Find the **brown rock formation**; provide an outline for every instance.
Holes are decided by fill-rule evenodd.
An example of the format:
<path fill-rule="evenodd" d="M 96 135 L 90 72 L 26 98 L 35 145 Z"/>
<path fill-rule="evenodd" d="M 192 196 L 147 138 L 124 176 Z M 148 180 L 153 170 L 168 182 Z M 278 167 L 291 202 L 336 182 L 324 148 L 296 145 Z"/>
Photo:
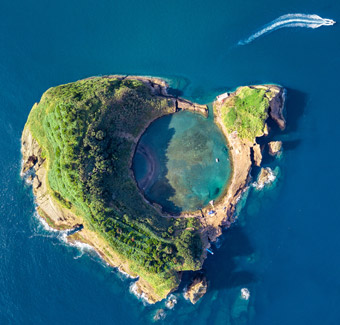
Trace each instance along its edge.
<path fill-rule="evenodd" d="M 268 143 L 269 150 L 269 154 L 273 156 L 274 156 L 278 155 L 281 151 L 282 147 L 282 142 L 280 141 L 272 141 Z"/>
<path fill-rule="evenodd" d="M 184 297 L 189 300 L 194 304 L 196 304 L 199 299 L 203 297 L 207 290 L 208 285 L 207 282 L 206 278 L 204 275 L 198 274 L 200 275 L 195 276 L 191 283 L 188 287 L 186 293 L 185 291 Z"/>
<path fill-rule="evenodd" d="M 258 176 L 256 184 L 256 188 L 259 189 L 263 188 L 266 185 L 272 183 L 275 179 L 275 175 L 274 175 L 272 170 L 268 167 L 266 168 L 261 168 L 260 174 Z"/>
<path fill-rule="evenodd" d="M 232 166 L 232 173 L 226 193 L 218 199 L 214 206 L 214 214 L 207 214 L 211 209 L 207 207 L 203 209 L 203 223 L 205 227 L 204 231 L 210 241 L 214 241 L 221 233 L 221 226 L 229 226 L 235 217 L 234 213 L 237 203 L 249 182 L 250 176 L 249 176 L 253 163 L 252 158 L 255 166 L 260 166 L 262 158 L 261 150 L 259 144 L 240 138 L 236 132 L 229 133 L 222 120 L 221 110 L 223 103 L 218 101 L 214 101 L 215 121 L 227 139 L 229 152 Z M 282 113 L 284 101 L 284 90 L 278 86 L 272 85 L 251 86 L 251 87 L 264 89 L 267 91 L 270 101 L 269 116 L 275 120 L 281 128 L 285 126 L 285 122 L 283 118 Z M 234 96 L 243 88 L 241 87 L 223 101 L 232 101 Z M 263 135 L 267 135 L 268 128 L 265 128 Z M 207 247 L 209 247 L 209 242 L 205 241 Z"/>
<path fill-rule="evenodd" d="M 260 166 L 262 161 L 262 155 L 261 148 L 259 144 L 255 144 L 252 148 L 253 152 L 253 157 L 255 166 Z"/>
<path fill-rule="evenodd" d="M 46 219 L 51 226 L 58 229 L 72 228 L 81 223 L 85 227 L 72 236 L 77 240 L 91 245 L 110 265 L 118 267 L 132 276 L 138 275 L 130 269 L 128 260 L 116 252 L 95 232 L 91 230 L 83 219 L 77 216 L 74 212 L 59 205 L 54 199 L 47 180 L 47 163 L 41 156 L 41 150 L 38 143 L 32 136 L 29 130 L 26 126 L 22 136 L 22 150 L 23 162 L 22 173 L 26 172 L 33 167 L 36 175 L 33 179 L 33 190 L 40 215 Z M 236 132 L 228 133 L 222 121 L 220 109 L 222 104 L 215 101 L 214 106 L 216 114 L 215 119 L 216 123 L 220 127 L 228 142 L 229 152 L 233 170 L 226 192 L 214 204 L 214 214 L 207 214 L 211 210 L 210 206 L 198 211 L 190 213 L 183 213 L 180 217 L 193 216 L 198 217 L 204 226 L 201 235 L 203 242 L 203 249 L 202 261 L 206 256 L 205 248 L 210 246 L 209 241 L 214 241 L 222 233 L 221 227 L 233 221 L 235 208 L 238 201 L 249 182 L 249 174 L 254 161 L 255 165 L 260 166 L 262 158 L 261 150 L 259 144 L 240 139 Z M 139 79 L 146 83 L 152 90 L 155 95 L 171 98 L 174 105 L 174 112 L 183 109 L 190 110 L 208 116 L 207 106 L 190 103 L 186 100 L 169 96 L 166 91 L 166 83 L 155 78 L 127 77 L 120 77 Z M 285 128 L 285 121 L 282 114 L 284 99 L 284 91 L 279 86 L 260 86 L 272 91 L 275 95 L 271 98 L 269 114 L 278 124 L 280 128 Z M 187 298 L 195 304 L 205 293 L 207 289 L 207 282 L 204 276 L 199 276 L 193 280 L 186 294 Z M 136 289 L 138 293 L 143 295 L 149 302 L 153 303 L 162 299 L 155 292 L 151 285 L 141 278 L 136 283 Z M 133 140 L 136 145 L 139 138 L 152 121 L 149 122 L 138 136 Z M 131 164 L 135 147 L 131 153 Z M 231 100 L 232 94 L 225 100 Z"/>
<path fill-rule="evenodd" d="M 277 123 L 281 130 L 285 130 L 286 122 L 283 116 L 283 112 L 285 99 L 285 89 L 281 88 L 275 86 L 277 90 L 277 94 L 274 96 L 270 102 L 270 111 L 269 109 L 270 117 Z"/>

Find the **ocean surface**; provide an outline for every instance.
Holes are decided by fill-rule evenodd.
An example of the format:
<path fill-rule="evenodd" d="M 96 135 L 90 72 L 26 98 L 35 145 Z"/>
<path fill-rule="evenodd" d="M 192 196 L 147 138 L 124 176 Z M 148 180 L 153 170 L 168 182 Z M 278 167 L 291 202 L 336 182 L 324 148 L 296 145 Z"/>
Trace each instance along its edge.
<path fill-rule="evenodd" d="M 0 324 L 151 324 L 158 309 L 165 309 L 165 318 L 158 324 L 340 324 L 340 318 L 340 248 L 339 167 L 340 111 L 339 107 L 340 25 L 320 27 L 324 20 L 292 21 L 276 20 L 287 14 L 313 14 L 340 22 L 340 2 L 335 0 L 237 1 L 157 1 L 153 0 L 137 1 L 44 1 L 2 0 L 0 8 L 0 124 Z M 265 165 L 280 169 L 275 184 L 270 188 L 258 191 L 251 187 L 235 224 L 223 234 L 203 266 L 209 281 L 209 291 L 198 304 L 192 305 L 183 299 L 182 292 L 189 275 L 184 275 L 183 284 L 175 294 L 178 302 L 172 310 L 165 308 L 164 301 L 150 307 L 129 292 L 132 280 L 102 263 L 95 253 L 85 247 L 72 247 L 64 243 L 62 233 L 48 231 L 37 218 L 31 190 L 20 177 L 20 136 L 31 107 L 47 88 L 91 76 L 115 73 L 160 76 L 166 78 L 189 99 L 203 103 L 211 102 L 216 95 L 241 85 L 268 83 L 280 84 L 287 89 L 287 129 L 281 133 L 275 131 L 271 137 L 283 140 L 284 153 L 278 161 L 265 156 Z M 240 291 L 243 287 L 250 290 L 250 300 L 241 300 Z M 281 23 L 278 29 L 270 23 Z"/>

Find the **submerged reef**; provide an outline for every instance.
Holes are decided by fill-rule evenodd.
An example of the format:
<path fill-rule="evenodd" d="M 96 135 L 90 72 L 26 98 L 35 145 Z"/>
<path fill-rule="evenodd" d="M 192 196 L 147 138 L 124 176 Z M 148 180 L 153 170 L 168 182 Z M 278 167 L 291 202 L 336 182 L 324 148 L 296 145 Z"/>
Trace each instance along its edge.
<path fill-rule="evenodd" d="M 214 204 L 199 211 L 184 212 L 175 216 L 164 213 L 161 206 L 149 203 L 137 186 L 131 166 L 138 141 L 148 126 L 157 118 L 183 110 L 188 110 L 207 116 L 208 112 L 206 105 L 195 104 L 167 93 L 168 86 L 162 79 L 131 76 L 106 76 L 90 78 L 51 88 L 44 93 L 40 101 L 33 106 L 22 134 L 22 152 L 23 160 L 22 173 L 33 178 L 33 188 L 38 212 L 50 226 L 56 229 L 76 229 L 68 235 L 70 241 L 76 240 L 91 245 L 107 263 L 120 269 L 133 277 L 139 277 L 134 287 L 135 291 L 151 303 L 162 300 L 179 286 L 182 271 L 193 271 L 201 269 L 210 245 L 221 233 L 221 227 L 228 225 L 234 220 L 235 206 L 248 183 L 250 170 L 253 165 L 260 166 L 262 157 L 260 146 L 256 142 L 256 138 L 267 134 L 268 128 L 266 122 L 271 116 L 282 129 L 285 125 L 282 111 L 284 104 L 284 92 L 282 88 L 273 85 L 242 87 L 232 94 L 220 98 L 214 103 L 215 121 L 227 139 L 233 168 L 227 189 Z"/>

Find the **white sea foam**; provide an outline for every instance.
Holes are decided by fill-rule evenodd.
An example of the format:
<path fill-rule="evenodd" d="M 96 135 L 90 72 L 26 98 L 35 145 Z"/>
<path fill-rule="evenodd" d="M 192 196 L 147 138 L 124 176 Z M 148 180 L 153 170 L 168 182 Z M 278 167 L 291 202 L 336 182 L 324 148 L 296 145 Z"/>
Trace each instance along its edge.
<path fill-rule="evenodd" d="M 248 44 L 258 38 L 262 36 L 282 28 L 295 27 L 314 28 L 312 29 L 318 28 L 322 26 L 330 26 L 336 23 L 331 19 L 326 19 L 314 14 L 310 15 L 306 14 L 301 14 L 288 14 L 281 16 L 278 18 L 265 25 L 258 31 L 253 34 L 249 37 L 245 39 L 238 42 L 238 45 L 244 45 Z"/>
<path fill-rule="evenodd" d="M 106 266 L 110 266 L 100 255 L 93 246 L 76 240 L 74 241 L 69 241 L 68 237 L 70 233 L 74 229 L 58 230 L 53 228 L 47 223 L 45 219 L 40 216 L 38 212 L 34 212 L 34 217 L 38 220 L 39 224 L 43 229 L 45 234 L 47 231 L 50 235 L 43 234 L 39 234 L 40 231 L 37 229 L 38 234 L 33 235 L 36 236 L 41 236 L 55 238 L 59 239 L 63 243 L 68 246 L 77 248 L 80 253 L 80 255 L 75 256 L 74 259 L 77 259 L 81 257 L 86 253 L 93 253 L 97 254 L 100 259 Z M 130 292 L 132 293 L 142 300 L 145 305 L 149 303 L 147 298 L 144 293 L 138 295 L 137 289 L 136 282 L 133 282 L 130 287 Z M 134 277 L 124 271 L 119 267 L 115 269 L 126 278 L 133 279 L 138 279 L 138 276 Z"/>
<path fill-rule="evenodd" d="M 137 298 L 141 299 L 144 305 L 148 305 L 150 304 L 148 299 L 145 293 L 144 292 L 140 293 L 138 291 L 137 282 L 132 282 L 129 288 L 130 293 L 134 294 Z"/>
<path fill-rule="evenodd" d="M 259 183 L 260 182 L 255 182 L 251 185 L 254 187 L 258 190 L 259 190 L 263 189 L 266 185 L 269 185 L 273 183 L 276 179 L 278 173 L 278 169 L 275 169 L 275 171 L 268 167 L 264 168 L 268 171 L 268 175 L 266 179 L 263 181 Z"/>
<path fill-rule="evenodd" d="M 165 304 L 165 306 L 169 309 L 173 309 L 174 307 L 177 303 L 177 297 L 175 295 L 171 294 L 168 298 Z"/>
<path fill-rule="evenodd" d="M 72 242 L 68 240 L 68 236 L 73 229 L 59 230 L 55 229 L 48 224 L 44 218 L 40 216 L 38 212 L 34 212 L 34 216 L 39 222 L 39 223 L 45 232 L 46 231 L 52 234 L 55 234 L 51 237 L 55 237 L 57 238 L 64 243 L 70 246 L 78 248 L 79 250 L 82 254 L 86 251 L 92 251 L 96 252 L 94 248 L 90 245 L 79 241 L 72 241 Z"/>
<path fill-rule="evenodd" d="M 156 312 L 156 313 L 153 318 L 154 321 L 164 320 L 166 316 L 166 314 L 164 310 L 165 309 L 158 309 Z"/>
<path fill-rule="evenodd" d="M 250 296 L 250 293 L 249 289 L 245 288 L 242 288 L 241 291 L 241 298 L 245 300 L 249 300 Z"/>
<path fill-rule="evenodd" d="M 133 279 L 137 279 L 138 277 L 139 276 L 134 277 L 129 274 L 121 269 L 121 267 L 118 267 L 117 269 L 119 272 L 120 273 L 126 278 Z"/>
<path fill-rule="evenodd" d="M 70 246 L 77 247 L 79 250 L 84 251 L 95 251 L 94 247 L 86 243 L 85 243 L 78 241 L 71 241 L 73 242 L 68 241 L 67 242 Z"/>
<path fill-rule="evenodd" d="M 40 216 L 38 212 L 35 212 L 34 215 L 35 218 L 37 219 L 44 230 L 49 232 L 58 233 L 59 231 L 53 228 L 47 223 L 45 219 Z"/>

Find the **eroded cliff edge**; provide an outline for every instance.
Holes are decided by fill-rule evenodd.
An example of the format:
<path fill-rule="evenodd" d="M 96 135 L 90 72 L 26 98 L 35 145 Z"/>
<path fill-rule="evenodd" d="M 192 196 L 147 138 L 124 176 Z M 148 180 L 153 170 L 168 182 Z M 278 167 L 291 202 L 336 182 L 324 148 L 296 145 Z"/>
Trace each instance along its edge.
<path fill-rule="evenodd" d="M 206 207 L 202 212 L 202 218 L 206 228 L 205 231 L 208 237 L 209 241 L 215 241 L 218 236 L 221 235 L 222 227 L 229 226 L 235 219 L 235 211 L 237 203 L 248 185 L 250 180 L 250 173 L 252 166 L 260 167 L 262 160 L 262 149 L 255 139 L 268 135 L 268 119 L 275 121 L 282 131 L 285 128 L 286 124 L 283 114 L 285 99 L 285 92 L 284 88 L 274 85 L 259 85 L 253 86 L 239 87 L 236 91 L 230 94 L 223 100 L 218 100 L 214 101 L 215 121 L 225 136 L 227 140 L 232 167 L 232 175 L 225 193 L 216 202 L 213 207 Z M 241 137 L 236 130 L 232 131 L 228 130 L 223 120 L 223 115 L 222 110 L 223 106 L 233 105 L 233 99 L 246 89 L 263 89 L 268 99 L 268 105 L 267 114 L 264 120 L 264 128 L 252 139 Z"/>
<path fill-rule="evenodd" d="M 150 205 L 137 188 L 131 168 L 132 157 L 139 139 L 147 127 L 156 119 L 166 114 L 170 114 L 182 109 L 190 110 L 207 116 L 207 110 L 206 106 L 191 103 L 183 99 L 176 98 L 167 94 L 167 84 L 161 79 L 141 77 L 110 76 L 104 78 L 121 81 L 128 80 L 132 81 L 136 80 L 142 83 L 154 98 L 161 100 L 166 100 L 166 105 L 149 116 L 140 124 L 137 130 L 115 130 L 114 135 L 121 143 L 127 143 L 129 147 L 125 162 L 128 166 L 124 171 L 128 173 L 131 182 L 129 188 L 136 192 L 139 197 L 148 207 L 141 205 L 143 209 L 148 210 L 146 214 L 147 226 L 156 227 L 149 219 L 148 215 L 153 214 L 157 219 L 165 216 L 164 220 L 171 220 L 162 229 L 167 231 L 166 235 L 155 230 L 156 237 L 162 234 L 164 238 L 157 238 L 157 250 L 153 243 L 150 249 L 143 251 L 147 242 L 140 239 L 143 248 L 140 254 L 152 254 L 156 251 L 169 262 L 161 262 L 162 271 L 165 275 L 166 280 L 154 273 L 151 268 L 145 268 L 136 263 L 128 256 L 108 242 L 107 236 L 93 227 L 90 219 L 85 219 L 76 203 L 70 207 L 59 202 L 48 181 L 49 161 L 46 148 L 42 149 L 43 144 L 35 139 L 31 131 L 32 124 L 27 123 L 22 136 L 23 173 L 34 170 L 33 189 L 36 200 L 38 213 L 54 228 L 59 229 L 73 228 L 81 225 L 85 226 L 79 231 L 68 239 L 81 241 L 89 244 L 111 265 L 119 268 L 133 277 L 139 276 L 134 289 L 151 303 L 161 300 L 170 292 L 176 289 L 179 283 L 181 271 L 200 269 L 206 256 L 205 249 L 210 246 L 209 241 L 213 241 L 222 233 L 220 228 L 232 222 L 236 204 L 249 181 L 249 174 L 252 164 L 261 164 L 261 151 L 259 145 L 255 142 L 240 138 L 237 133 L 227 130 L 222 120 L 221 106 L 227 103 L 243 89 L 240 88 L 223 101 L 216 101 L 214 105 L 216 114 L 215 119 L 228 141 L 229 150 L 232 160 L 233 170 L 227 191 L 214 205 L 214 213 L 210 215 L 211 208 L 206 208 L 201 211 L 184 213 L 174 218 L 162 212 L 161 207 Z M 124 223 L 128 227 L 133 228 L 134 233 L 125 236 L 123 226 L 116 227 L 112 234 L 134 248 L 138 235 L 148 236 L 152 237 L 152 233 L 145 232 L 144 224 L 135 226 L 124 212 L 124 207 L 116 207 L 115 197 L 118 195 L 114 192 L 108 206 L 116 213 L 122 212 L 117 220 L 110 217 L 110 222 Z M 284 102 L 284 90 L 277 86 L 255 86 L 264 89 L 270 98 L 269 115 L 284 129 L 285 123 L 282 113 Z M 191 264 L 183 256 L 193 249 L 190 242 L 186 252 L 181 252 L 181 246 L 186 245 L 187 238 L 194 236 L 194 232 L 198 234 L 202 245 L 199 257 Z M 176 236 L 184 238 L 177 242 L 173 240 Z M 95 82 L 99 78 L 89 79 Z M 190 220 L 198 220 L 197 224 Z M 262 136 L 267 132 L 265 128 Z M 34 108 L 41 104 L 35 104 Z M 163 282 L 168 283 L 165 287 Z"/>

